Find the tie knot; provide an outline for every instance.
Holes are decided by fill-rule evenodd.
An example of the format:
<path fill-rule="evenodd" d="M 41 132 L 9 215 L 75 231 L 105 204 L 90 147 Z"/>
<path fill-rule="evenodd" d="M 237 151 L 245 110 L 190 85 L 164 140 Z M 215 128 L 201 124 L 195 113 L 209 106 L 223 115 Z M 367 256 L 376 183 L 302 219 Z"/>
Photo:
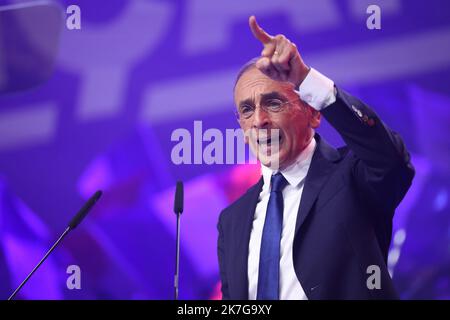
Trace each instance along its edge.
<path fill-rule="evenodd" d="M 281 192 L 288 183 L 284 176 L 279 172 L 272 176 L 271 181 L 271 191 L 274 192 Z"/>

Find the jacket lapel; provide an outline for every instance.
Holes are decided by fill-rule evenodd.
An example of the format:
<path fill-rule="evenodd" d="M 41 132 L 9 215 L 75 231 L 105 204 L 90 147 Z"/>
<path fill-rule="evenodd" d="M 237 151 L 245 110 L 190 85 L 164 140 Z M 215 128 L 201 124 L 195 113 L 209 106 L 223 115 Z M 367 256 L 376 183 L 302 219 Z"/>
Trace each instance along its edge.
<path fill-rule="evenodd" d="M 328 178 L 335 166 L 334 162 L 338 161 L 340 159 L 340 155 L 338 151 L 330 146 L 330 145 L 317 134 L 315 136 L 317 144 L 305 182 L 304 188 L 302 194 L 296 224 L 295 234 L 296 236 L 300 228 L 305 221 L 322 187 Z"/>
<path fill-rule="evenodd" d="M 257 184 L 250 188 L 246 194 L 239 201 L 234 217 L 233 225 L 236 231 L 236 237 L 233 241 L 233 252 L 235 252 L 233 267 L 233 274 L 231 279 L 235 279 L 234 287 L 236 291 L 231 295 L 239 300 L 248 300 L 248 278 L 247 274 L 248 266 L 249 243 L 253 220 L 258 200 L 263 184 L 263 178 L 261 177 Z"/>

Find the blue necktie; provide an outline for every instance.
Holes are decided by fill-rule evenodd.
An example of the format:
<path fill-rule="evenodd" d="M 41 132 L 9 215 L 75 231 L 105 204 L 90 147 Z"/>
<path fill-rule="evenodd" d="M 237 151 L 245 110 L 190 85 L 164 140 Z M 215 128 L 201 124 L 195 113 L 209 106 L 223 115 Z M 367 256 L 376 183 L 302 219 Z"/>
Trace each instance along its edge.
<path fill-rule="evenodd" d="M 281 173 L 277 173 L 271 177 L 271 190 L 265 220 L 261 244 L 257 294 L 257 300 L 279 300 L 279 280 L 280 244 L 282 228 L 283 214 L 283 201 L 282 190 L 288 183 Z"/>

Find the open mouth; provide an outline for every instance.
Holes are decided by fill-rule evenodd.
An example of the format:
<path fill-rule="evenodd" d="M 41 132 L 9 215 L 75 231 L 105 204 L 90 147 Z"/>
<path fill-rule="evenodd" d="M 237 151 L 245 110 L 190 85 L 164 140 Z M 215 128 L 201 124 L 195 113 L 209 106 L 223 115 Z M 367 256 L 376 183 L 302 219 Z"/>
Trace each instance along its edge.
<path fill-rule="evenodd" d="M 258 145 L 263 146 L 271 146 L 272 144 L 272 138 L 270 137 L 266 137 L 268 138 L 257 138 L 257 141 Z M 278 141 L 273 141 L 279 145 L 282 143 L 282 136 L 279 136 L 277 140 Z"/>

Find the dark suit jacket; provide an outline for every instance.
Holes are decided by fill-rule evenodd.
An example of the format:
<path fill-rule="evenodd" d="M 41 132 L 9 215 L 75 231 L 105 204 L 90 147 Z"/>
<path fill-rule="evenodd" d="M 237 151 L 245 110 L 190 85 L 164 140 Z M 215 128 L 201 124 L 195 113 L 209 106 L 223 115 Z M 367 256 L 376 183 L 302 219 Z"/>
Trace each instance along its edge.
<path fill-rule="evenodd" d="M 297 217 L 293 249 L 294 269 L 308 299 L 394 299 L 398 297 L 386 266 L 387 255 L 392 233 L 392 219 L 396 208 L 406 193 L 413 179 L 414 171 L 409 155 L 400 137 L 389 129 L 368 106 L 338 88 L 336 102 L 324 109 L 321 113 L 342 136 L 347 146 L 335 150 L 316 133 L 317 146 L 305 182 Z M 248 248 L 254 213 L 263 183 L 262 179 L 220 214 L 218 226 L 218 251 L 223 299 L 248 299 L 248 281 L 247 272 Z M 376 273 L 367 268 L 373 264 L 380 268 L 381 289 L 368 289 L 367 279 Z"/>

